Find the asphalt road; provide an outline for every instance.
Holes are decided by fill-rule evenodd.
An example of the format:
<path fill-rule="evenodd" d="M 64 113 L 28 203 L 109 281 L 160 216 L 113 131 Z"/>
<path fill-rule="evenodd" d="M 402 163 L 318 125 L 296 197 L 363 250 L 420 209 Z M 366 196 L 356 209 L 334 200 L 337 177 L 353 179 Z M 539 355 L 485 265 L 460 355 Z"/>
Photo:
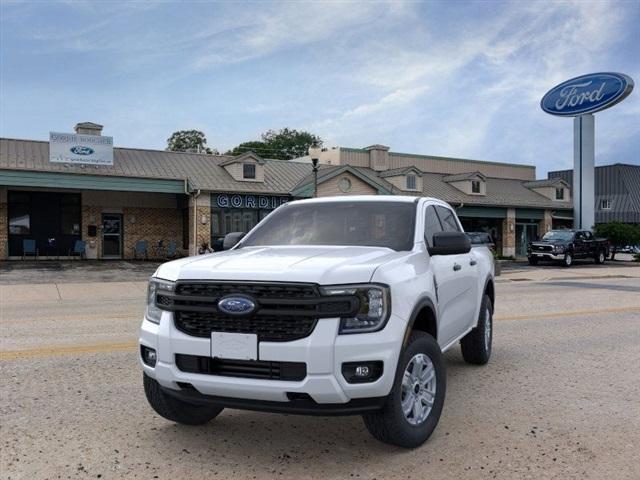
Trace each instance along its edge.
<path fill-rule="evenodd" d="M 430 440 L 419 449 L 408 451 L 379 443 L 368 435 L 359 417 L 324 418 L 280 415 L 227 410 L 205 427 L 176 426 L 158 417 L 145 403 L 135 345 L 145 286 L 138 281 L 125 283 L 44 284 L 32 292 L 27 285 L 0 285 L 0 379 L 0 479 L 91 478 L 190 478 L 257 479 L 261 478 L 462 479 L 495 478 L 640 479 L 640 268 L 585 268 L 567 270 L 522 268 L 499 278 L 493 358 L 485 368 L 465 365 L 457 348 L 447 353 L 448 391 L 441 422 Z"/>

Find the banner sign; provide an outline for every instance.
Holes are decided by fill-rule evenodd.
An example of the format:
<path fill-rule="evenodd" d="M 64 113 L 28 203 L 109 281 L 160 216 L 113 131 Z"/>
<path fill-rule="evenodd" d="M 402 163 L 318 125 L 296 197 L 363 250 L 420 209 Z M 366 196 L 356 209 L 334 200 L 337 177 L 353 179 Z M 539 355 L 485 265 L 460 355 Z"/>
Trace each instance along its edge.
<path fill-rule="evenodd" d="M 244 194 L 219 194 L 217 195 L 212 195 L 212 206 L 222 208 L 236 208 L 259 209 L 274 209 L 283 204 L 289 202 L 289 197 L 285 196 L 256 195 Z"/>
<path fill-rule="evenodd" d="M 628 76 L 620 73 L 604 72 L 585 75 L 568 80 L 558 85 L 547 92 L 541 100 L 541 108 L 547 113 L 559 116 L 577 116 L 596 112 L 610 107 L 620 102 L 630 94 L 634 86 L 634 81 Z"/>
<path fill-rule="evenodd" d="M 113 165 L 113 138 L 105 136 L 50 132 L 49 149 L 49 162 L 60 163 L 103 165 Z"/>

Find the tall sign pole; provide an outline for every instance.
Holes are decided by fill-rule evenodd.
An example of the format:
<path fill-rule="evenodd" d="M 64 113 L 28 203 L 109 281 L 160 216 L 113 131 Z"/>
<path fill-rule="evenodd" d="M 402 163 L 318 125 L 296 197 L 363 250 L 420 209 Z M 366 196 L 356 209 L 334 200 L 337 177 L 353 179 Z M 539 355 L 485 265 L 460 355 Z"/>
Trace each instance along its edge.
<path fill-rule="evenodd" d="M 595 132 L 595 119 L 592 113 L 574 117 L 574 163 L 573 186 L 574 220 L 574 229 L 591 229 L 595 223 L 595 197 L 594 188 L 595 154 L 594 144 Z"/>
<path fill-rule="evenodd" d="M 595 197 L 594 186 L 595 164 L 595 120 L 593 113 L 610 107 L 620 102 L 630 94 L 634 85 L 633 79 L 624 74 L 609 72 L 604 72 L 580 76 L 566 81 L 549 90 L 541 100 L 541 108 L 547 113 L 558 116 L 574 117 L 574 161 L 573 182 L 574 228 L 581 229 L 591 229 L 595 224 Z"/>

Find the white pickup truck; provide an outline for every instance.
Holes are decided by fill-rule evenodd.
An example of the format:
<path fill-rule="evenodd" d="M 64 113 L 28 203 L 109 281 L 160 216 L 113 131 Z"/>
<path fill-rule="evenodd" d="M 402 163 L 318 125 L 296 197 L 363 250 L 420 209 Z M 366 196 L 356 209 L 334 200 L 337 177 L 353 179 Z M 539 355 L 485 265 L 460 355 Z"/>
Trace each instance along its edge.
<path fill-rule="evenodd" d="M 279 207 L 228 251 L 173 261 L 161 265 L 150 280 L 146 309 L 139 340 L 145 392 L 151 406 L 164 418 L 183 424 L 205 424 L 226 408 L 323 415 L 362 414 L 367 429 L 379 440 L 405 447 L 417 447 L 431 435 L 439 420 L 445 397 L 446 375 L 442 353 L 460 342 L 464 359 L 471 364 L 487 364 L 491 353 L 494 296 L 493 259 L 487 248 L 470 250 L 470 243 L 450 205 L 432 198 L 357 196 L 294 201 Z"/>

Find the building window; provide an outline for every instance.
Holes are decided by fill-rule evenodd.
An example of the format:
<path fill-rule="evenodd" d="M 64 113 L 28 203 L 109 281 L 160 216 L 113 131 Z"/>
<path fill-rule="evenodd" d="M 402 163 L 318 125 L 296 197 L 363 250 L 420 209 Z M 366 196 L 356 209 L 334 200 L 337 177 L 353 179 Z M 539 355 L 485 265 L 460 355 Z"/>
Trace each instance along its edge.
<path fill-rule="evenodd" d="M 252 163 L 244 163 L 243 166 L 243 178 L 246 179 L 255 179 L 256 177 L 256 165 Z"/>
<path fill-rule="evenodd" d="M 474 180 L 471 182 L 472 188 L 472 193 L 476 194 L 480 194 L 481 192 L 481 185 L 479 180 Z"/>
<path fill-rule="evenodd" d="M 564 188 L 556 188 L 556 200 L 564 200 Z"/>
<path fill-rule="evenodd" d="M 611 210 L 612 206 L 612 203 L 610 199 L 603 199 L 602 201 L 601 199 L 600 206 L 601 210 Z"/>
<path fill-rule="evenodd" d="M 416 190 L 416 175 L 411 174 L 407 174 L 409 175 L 406 175 L 406 189 L 409 190 Z"/>

